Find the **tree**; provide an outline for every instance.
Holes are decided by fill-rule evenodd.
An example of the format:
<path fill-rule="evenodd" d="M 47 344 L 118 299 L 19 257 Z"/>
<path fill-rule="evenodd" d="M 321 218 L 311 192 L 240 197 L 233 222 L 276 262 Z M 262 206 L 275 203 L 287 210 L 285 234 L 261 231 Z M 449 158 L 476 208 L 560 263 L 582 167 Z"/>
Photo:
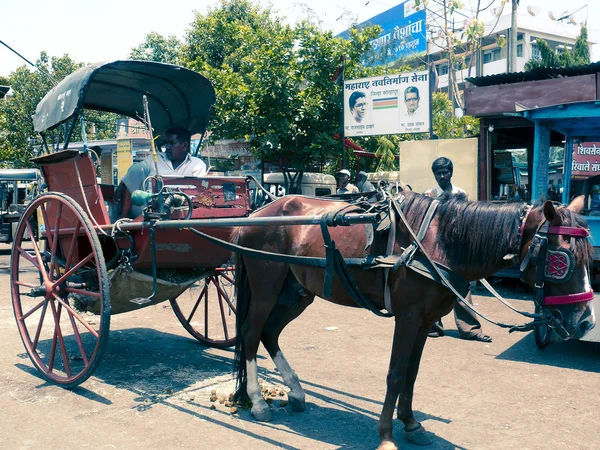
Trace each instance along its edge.
<path fill-rule="evenodd" d="M 129 59 L 140 60 L 153 61 L 177 65 L 181 64 L 180 54 L 182 45 L 178 38 L 174 35 L 165 37 L 156 32 L 151 32 L 146 36 L 144 40 L 139 46 L 132 48 Z"/>
<path fill-rule="evenodd" d="M 448 60 L 448 97 L 460 107 L 464 108 L 464 101 L 460 94 L 458 72 L 466 68 L 470 77 L 476 59 L 471 55 L 476 55 L 481 48 L 482 39 L 485 34 L 485 26 L 479 15 L 495 4 L 497 0 L 477 0 L 467 9 L 460 0 L 414 0 L 418 7 L 427 7 L 430 13 L 428 17 L 429 25 L 433 30 L 430 35 L 433 44 L 443 50 Z M 500 0 L 500 7 L 503 9 L 507 0 Z M 467 57 L 469 61 L 467 66 Z"/>
<path fill-rule="evenodd" d="M 333 37 L 331 32 L 322 32 L 314 25 L 303 21 L 292 28 L 266 10 L 248 0 L 221 0 L 220 4 L 205 15 L 197 13 L 185 40 L 182 54 L 185 65 L 206 75 L 214 84 L 217 94 L 217 101 L 212 127 L 212 139 L 233 138 L 247 138 L 253 152 L 266 161 L 278 161 L 285 172 L 293 167 L 301 171 L 316 167 L 328 157 L 339 157 L 341 144 L 332 137 L 340 132 L 342 112 L 341 87 L 330 79 L 343 55 L 345 58 L 346 77 L 367 76 L 377 70 L 362 67 L 361 58 L 369 47 L 369 42 L 377 35 L 378 29 L 352 30 L 350 40 Z"/>
<path fill-rule="evenodd" d="M 44 95 L 62 79 L 83 65 L 74 61 L 67 55 L 51 58 L 43 51 L 36 63 L 37 70 L 30 70 L 25 66 L 18 67 L 8 78 L 8 82 L 14 93 L 13 97 L 0 102 L 0 159 L 5 166 L 20 167 L 26 167 L 32 164 L 28 161 L 33 155 L 34 145 L 40 143 L 33 127 L 32 116 L 35 112 L 37 105 Z M 88 122 L 97 122 L 96 131 L 96 138 L 101 139 L 114 136 L 116 127 L 114 125 L 116 115 L 91 111 L 85 115 Z M 81 133 L 79 127 L 75 127 L 72 140 L 81 140 Z"/>
<path fill-rule="evenodd" d="M 574 47 L 571 51 L 565 46 L 564 52 L 558 53 L 551 48 L 547 42 L 542 39 L 537 39 L 537 44 L 540 51 L 541 59 L 532 59 L 526 63 L 525 68 L 526 71 L 542 68 L 558 68 L 571 67 L 590 64 L 590 54 L 589 49 L 587 28 L 585 24 L 582 25 L 580 33 L 576 40 Z"/>

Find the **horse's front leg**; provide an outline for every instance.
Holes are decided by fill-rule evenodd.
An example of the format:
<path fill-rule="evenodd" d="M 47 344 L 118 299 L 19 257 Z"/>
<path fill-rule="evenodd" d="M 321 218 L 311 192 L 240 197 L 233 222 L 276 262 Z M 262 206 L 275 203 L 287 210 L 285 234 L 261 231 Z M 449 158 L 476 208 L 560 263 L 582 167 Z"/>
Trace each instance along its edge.
<path fill-rule="evenodd" d="M 415 420 L 412 407 L 412 402 L 414 389 L 414 385 L 416 380 L 423 351 L 428 334 L 433 322 L 427 322 L 422 325 L 418 332 L 410 359 L 405 381 L 400 393 L 398 401 L 398 419 L 404 423 L 405 429 L 405 437 L 412 443 L 419 445 L 427 445 L 432 443 L 432 439 L 419 422 Z"/>
<path fill-rule="evenodd" d="M 395 316 L 395 326 L 391 357 L 387 378 L 387 390 L 381 415 L 379 421 L 378 426 L 381 442 L 378 450 L 393 450 L 397 449 L 393 439 L 393 414 L 396 402 L 405 383 L 410 365 L 410 358 L 416 343 L 419 330 L 421 323 L 421 317 L 417 317 L 413 311 L 408 313 L 401 313 Z"/>

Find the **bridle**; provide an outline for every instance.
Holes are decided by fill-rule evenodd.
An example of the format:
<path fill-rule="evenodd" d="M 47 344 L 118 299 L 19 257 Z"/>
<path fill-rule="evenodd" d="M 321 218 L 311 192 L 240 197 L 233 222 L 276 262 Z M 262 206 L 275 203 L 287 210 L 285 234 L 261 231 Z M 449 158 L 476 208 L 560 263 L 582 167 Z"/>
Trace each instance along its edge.
<path fill-rule="evenodd" d="M 552 306 L 564 305 L 592 301 L 595 295 L 591 288 L 587 291 L 577 293 L 549 296 L 545 295 L 545 283 L 548 282 L 561 284 L 570 281 L 575 268 L 575 257 L 571 249 L 575 244 L 575 239 L 589 237 L 589 231 L 582 227 L 558 226 L 550 226 L 546 219 L 539 226 L 529 246 L 527 253 L 520 266 L 520 277 L 524 282 L 525 272 L 532 259 L 535 259 L 536 267 L 534 287 L 535 291 L 534 301 L 540 310 L 547 315 L 549 327 L 554 329 L 561 338 L 570 337 L 570 333 L 563 326 L 564 320 L 561 312 Z M 563 247 L 549 245 L 549 235 L 556 235 L 570 238 L 570 247 Z M 525 213 L 521 226 L 520 233 L 521 241 L 523 238 L 524 226 L 530 210 Z"/>

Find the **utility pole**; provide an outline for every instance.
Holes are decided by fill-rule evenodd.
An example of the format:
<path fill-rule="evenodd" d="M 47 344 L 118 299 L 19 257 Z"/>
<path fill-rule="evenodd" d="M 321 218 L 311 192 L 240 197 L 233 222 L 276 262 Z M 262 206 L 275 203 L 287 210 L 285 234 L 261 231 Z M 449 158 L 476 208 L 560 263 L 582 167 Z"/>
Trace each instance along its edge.
<path fill-rule="evenodd" d="M 517 52 L 518 18 L 518 14 L 519 0 L 512 0 L 511 27 L 509 38 L 508 54 L 509 60 L 509 72 L 517 72 Z"/>

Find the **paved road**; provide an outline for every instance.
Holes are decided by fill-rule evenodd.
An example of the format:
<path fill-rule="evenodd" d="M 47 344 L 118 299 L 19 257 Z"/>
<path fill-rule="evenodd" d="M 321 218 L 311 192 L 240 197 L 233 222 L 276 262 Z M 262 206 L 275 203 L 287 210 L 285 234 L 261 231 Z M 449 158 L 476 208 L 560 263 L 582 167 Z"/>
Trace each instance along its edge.
<path fill-rule="evenodd" d="M 164 303 L 113 317 L 107 354 L 93 377 L 71 392 L 46 383 L 36 374 L 22 347 L 13 318 L 8 280 L 8 257 L 0 255 L 0 343 L 0 435 L 1 449 L 51 449 L 100 448 L 135 449 L 162 448 L 294 449 L 377 448 L 377 421 L 382 405 L 393 324 L 392 320 L 380 319 L 363 310 L 346 309 L 318 300 L 304 315 L 288 327 L 281 344 L 307 391 L 307 412 L 296 414 L 274 402 L 274 422 L 266 424 L 255 423 L 246 410 L 233 415 L 218 401 L 214 410 L 209 399 L 212 389 L 220 396 L 234 391 L 231 379 L 232 351 L 206 348 L 190 339 Z M 414 406 L 425 427 L 436 435 L 431 449 L 467 448 L 472 449 L 595 449 L 600 442 L 600 349 L 597 343 L 575 342 L 552 346 L 542 353 L 536 349 L 531 334 L 511 334 L 488 325 L 485 329 L 495 340 L 490 344 L 458 340 L 452 319 L 445 319 L 450 335 L 427 342 L 416 389 Z M 474 296 L 475 302 L 496 318 L 513 322 L 519 319 L 485 296 Z M 281 386 L 280 378 L 263 351 L 260 375 L 268 385 Z M 400 448 L 414 448 L 403 439 L 400 423 L 396 423 L 395 435 Z M 517 301 L 519 307 L 530 308 L 529 302 Z"/>

